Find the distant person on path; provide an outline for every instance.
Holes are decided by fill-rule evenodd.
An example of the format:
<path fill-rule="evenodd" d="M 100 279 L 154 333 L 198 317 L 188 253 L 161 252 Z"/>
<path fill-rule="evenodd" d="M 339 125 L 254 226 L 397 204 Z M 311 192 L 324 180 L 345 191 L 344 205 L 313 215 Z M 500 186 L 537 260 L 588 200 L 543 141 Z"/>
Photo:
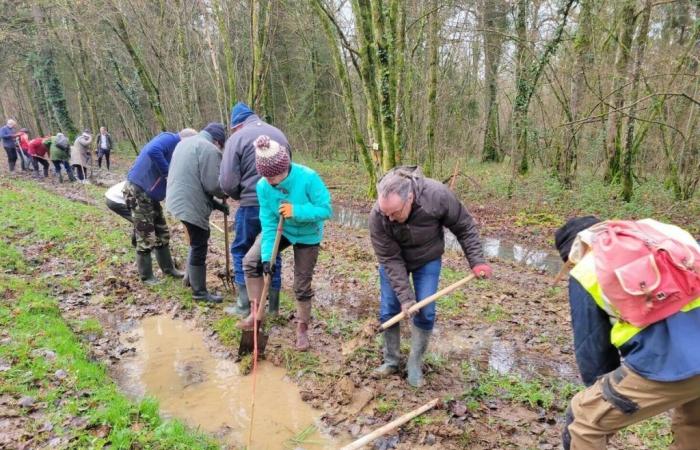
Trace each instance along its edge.
<path fill-rule="evenodd" d="M 243 259 L 262 230 L 259 215 L 260 208 L 256 190 L 256 186 L 260 178 L 255 165 L 255 140 L 261 135 L 267 135 L 290 152 L 289 144 L 284 133 L 275 127 L 264 122 L 245 103 L 239 102 L 232 108 L 230 125 L 232 132 L 225 145 L 219 178 L 220 185 L 224 192 L 233 199 L 239 201 L 239 207 L 236 212 L 234 223 L 234 238 L 230 249 L 233 261 L 235 275 L 233 281 L 237 284 L 238 298 L 234 312 L 244 318 L 250 314 L 250 303 L 243 268 Z M 268 308 L 271 314 L 277 314 L 279 310 L 279 295 L 281 284 L 281 257 L 276 258 L 276 268 L 269 294 Z"/>
<path fill-rule="evenodd" d="M 31 158 L 28 152 L 29 135 L 28 137 L 29 130 L 25 128 L 21 128 L 16 135 L 17 143 L 17 147 L 18 155 L 20 159 L 21 165 L 23 171 L 32 171 Z"/>
<path fill-rule="evenodd" d="M 700 297 L 678 309 L 671 309 L 657 320 L 642 326 L 636 326 L 622 318 L 621 309 L 611 305 L 620 297 L 611 295 L 609 280 L 614 280 L 627 287 L 622 292 L 634 292 L 645 286 L 633 281 L 649 277 L 658 281 L 646 285 L 650 292 L 653 285 L 668 286 L 666 276 L 676 278 L 680 272 L 658 267 L 659 256 L 641 253 L 637 261 L 619 266 L 612 260 L 635 246 L 626 238 L 624 249 L 613 248 L 612 255 L 603 254 L 595 242 L 603 236 L 605 245 L 611 244 L 605 234 L 598 234 L 606 224 L 591 215 L 572 219 L 555 232 L 555 245 L 563 260 L 571 267 L 568 289 L 576 359 L 582 379 L 587 388 L 574 396 L 566 413 L 566 422 L 562 437 L 564 450 L 604 450 L 613 434 L 633 424 L 671 410 L 671 427 L 674 437 L 672 450 L 691 450 L 700 448 L 700 316 Z M 688 233 L 677 227 L 646 219 L 638 222 L 647 225 L 680 243 L 690 250 L 700 251 L 700 246 Z M 650 300 L 659 308 L 667 298 L 656 292 Z M 649 313 L 649 306 L 642 297 L 638 301 L 645 314 Z M 646 239 L 640 239 L 637 248 L 652 248 Z M 661 258 L 672 258 L 672 253 L 661 251 Z M 632 264 L 632 270 L 624 270 Z"/>
<path fill-rule="evenodd" d="M 296 299 L 296 340 L 295 347 L 297 351 L 307 351 L 310 346 L 308 331 L 311 318 L 312 301 L 314 297 L 312 281 L 323 235 L 324 222 L 332 217 L 331 196 L 320 176 L 310 168 L 299 164 L 291 163 L 288 150 L 270 137 L 264 135 L 255 139 L 256 167 L 261 177 L 256 187 L 260 208 L 260 218 L 262 230 L 243 260 L 246 284 L 252 304 L 259 304 L 264 284 L 264 277 L 272 277 L 276 269 L 271 264 L 271 257 L 280 217 L 284 218 L 282 236 L 279 246 L 279 253 L 290 246 L 294 249 L 294 292 Z M 244 329 L 252 329 L 255 323 L 251 314 L 238 325 Z M 255 319 L 262 320 L 262 316 Z"/>
<path fill-rule="evenodd" d="M 41 165 L 43 169 L 43 177 L 47 179 L 49 170 L 49 163 L 48 159 L 49 155 L 49 148 L 44 145 L 44 141 L 51 138 L 49 135 L 44 137 L 38 137 L 29 141 L 28 146 L 28 152 L 37 178 L 40 176 L 39 165 Z"/>
<path fill-rule="evenodd" d="M 71 150 L 71 165 L 77 172 L 77 177 L 80 182 L 87 184 L 88 173 L 87 170 L 92 158 L 91 151 L 92 136 L 89 130 L 85 129 L 75 140 Z"/>
<path fill-rule="evenodd" d="M 183 139 L 196 134 L 196 130 L 184 129 L 178 133 L 163 132 L 152 139 L 143 147 L 127 175 L 127 181 L 123 192 L 126 203 L 131 212 L 137 240 L 136 253 L 136 262 L 141 281 L 150 285 L 158 283 L 153 274 L 151 252 L 155 251 L 157 261 L 163 273 L 181 279 L 185 274 L 174 267 L 169 244 L 170 235 L 160 202 L 165 199 L 167 180 L 171 160 L 176 146 Z"/>
<path fill-rule="evenodd" d="M 8 159 L 8 167 L 10 172 L 14 172 L 16 163 L 18 156 L 16 138 L 15 140 L 17 123 L 14 119 L 8 119 L 5 126 L 0 129 L 0 139 L 2 139 L 2 143 Z"/>
<path fill-rule="evenodd" d="M 467 210 L 449 188 L 438 181 L 424 177 L 419 167 L 396 167 L 385 174 L 378 184 L 378 199 L 370 213 L 369 224 L 371 241 L 379 263 L 380 293 L 380 321 L 385 322 L 402 311 L 406 311 L 417 302 L 437 292 L 445 244 L 443 228 L 448 228 L 456 237 L 465 254 L 471 268 L 478 277 L 489 278 L 493 271 L 485 261 L 477 225 Z M 410 352 L 407 364 L 408 382 L 411 386 L 418 387 L 424 384 L 422 369 L 423 358 L 433 329 L 437 307 L 432 303 L 419 310 L 413 317 Z M 398 372 L 400 360 L 400 323 L 384 331 L 384 363 L 374 371 L 376 376 L 387 376 Z"/>
<path fill-rule="evenodd" d="M 106 127 L 102 126 L 100 129 L 100 134 L 96 137 L 96 142 L 97 150 L 96 148 L 98 167 L 101 168 L 102 166 L 102 159 L 105 159 L 107 171 L 110 171 L 110 159 L 111 151 L 113 147 L 113 143 L 111 135 L 107 131 Z"/>
<path fill-rule="evenodd" d="M 73 182 L 76 180 L 69 162 L 70 154 L 70 145 L 67 137 L 62 133 L 58 133 L 43 142 L 45 146 L 49 147 L 50 157 L 55 169 L 55 175 L 61 184 L 63 181 L 63 177 L 61 171 L 61 167 L 63 167 L 67 174 L 70 181 Z"/>
<path fill-rule="evenodd" d="M 225 126 L 220 123 L 209 123 L 198 135 L 189 138 L 178 144 L 172 159 L 167 184 L 166 208 L 186 226 L 190 246 L 187 267 L 187 275 L 192 291 L 193 300 L 217 303 L 222 302 L 222 296 L 208 291 L 206 284 L 208 243 L 210 235 L 209 218 L 214 208 L 229 216 L 229 210 L 225 203 L 217 201 L 213 197 L 225 197 L 219 185 L 219 173 L 221 161 L 221 153 L 226 140 Z"/>

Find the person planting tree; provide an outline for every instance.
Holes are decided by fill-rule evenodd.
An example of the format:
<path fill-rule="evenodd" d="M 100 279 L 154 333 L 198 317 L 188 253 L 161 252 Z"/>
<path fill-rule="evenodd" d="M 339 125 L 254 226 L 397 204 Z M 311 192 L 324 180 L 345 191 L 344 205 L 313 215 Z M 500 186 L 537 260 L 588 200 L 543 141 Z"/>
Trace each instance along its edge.
<path fill-rule="evenodd" d="M 371 241 L 379 264 L 380 290 L 380 321 L 385 322 L 402 311 L 410 315 L 409 308 L 417 302 L 437 292 L 444 249 L 444 228 L 448 228 L 457 238 L 475 275 L 484 278 L 492 276 L 492 269 L 484 260 L 479 234 L 473 218 L 449 188 L 438 181 L 424 177 L 419 168 L 406 166 L 392 169 L 378 182 L 378 199 L 370 213 L 369 224 Z M 423 385 L 422 362 L 435 321 L 435 303 L 431 303 L 418 311 L 413 318 L 411 333 L 411 348 L 407 366 L 409 384 L 415 387 Z M 398 372 L 400 359 L 400 323 L 384 331 L 384 363 L 374 371 L 375 376 L 382 377 Z"/>
<path fill-rule="evenodd" d="M 301 351 L 309 350 L 310 344 L 308 333 L 314 292 L 311 285 L 323 234 L 324 222 L 332 217 L 331 196 L 319 175 L 308 167 L 290 162 L 288 150 L 282 145 L 263 134 L 255 140 L 256 168 L 261 177 L 256 186 L 257 195 L 260 205 L 260 218 L 262 231 L 244 258 L 243 263 L 246 284 L 252 305 L 258 305 L 263 289 L 263 275 L 272 276 L 275 270 L 271 260 L 275 238 L 280 217 L 284 219 L 279 251 L 293 246 L 294 258 L 294 292 L 296 299 L 296 350 Z M 254 328 L 253 313 L 239 324 L 244 329 Z"/>

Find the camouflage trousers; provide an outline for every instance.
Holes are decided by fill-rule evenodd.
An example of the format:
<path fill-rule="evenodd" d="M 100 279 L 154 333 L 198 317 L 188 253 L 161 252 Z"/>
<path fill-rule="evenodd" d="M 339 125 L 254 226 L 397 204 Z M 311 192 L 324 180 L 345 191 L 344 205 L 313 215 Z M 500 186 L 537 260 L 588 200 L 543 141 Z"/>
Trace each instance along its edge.
<path fill-rule="evenodd" d="M 140 187 L 129 182 L 126 182 L 123 192 L 126 204 L 131 211 L 136 239 L 136 248 L 137 252 L 150 252 L 152 248 L 168 245 L 170 236 L 168 228 L 160 202 L 151 199 Z"/>

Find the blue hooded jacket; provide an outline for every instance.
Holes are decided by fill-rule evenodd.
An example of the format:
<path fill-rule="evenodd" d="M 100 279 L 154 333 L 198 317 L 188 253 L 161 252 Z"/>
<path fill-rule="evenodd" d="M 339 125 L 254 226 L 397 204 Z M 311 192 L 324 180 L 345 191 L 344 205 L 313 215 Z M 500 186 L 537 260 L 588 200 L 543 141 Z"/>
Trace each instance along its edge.
<path fill-rule="evenodd" d="M 152 199 L 156 201 L 164 201 L 166 193 L 166 183 L 169 169 L 169 165 L 175 148 L 181 139 L 178 133 L 168 132 L 162 132 L 145 145 L 129 171 L 127 177 L 128 181 L 138 186 Z"/>

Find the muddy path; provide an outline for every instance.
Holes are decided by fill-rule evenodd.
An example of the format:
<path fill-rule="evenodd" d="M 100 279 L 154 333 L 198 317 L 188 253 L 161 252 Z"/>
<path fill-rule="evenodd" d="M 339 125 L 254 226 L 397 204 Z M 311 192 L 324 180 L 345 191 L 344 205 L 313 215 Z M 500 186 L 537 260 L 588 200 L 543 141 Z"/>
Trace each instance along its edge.
<path fill-rule="evenodd" d="M 437 396 L 447 400 L 446 407 L 427 413 L 377 443 L 375 448 L 466 448 L 485 449 L 508 448 L 558 448 L 562 415 L 568 399 L 579 388 L 572 348 L 565 284 L 553 285 L 552 276 L 522 265 L 491 258 L 496 273 L 492 280 L 472 282 L 461 291 L 439 301 L 437 326 L 426 356 L 426 386 L 416 391 L 404 382 L 405 373 L 382 380 L 372 379 L 371 370 L 381 363 L 381 346 L 378 338 L 346 358 L 341 352 L 342 345 L 356 335 L 366 321 L 375 317 L 378 309 L 378 284 L 376 264 L 366 230 L 329 221 L 314 279 L 316 295 L 310 332 L 312 350 L 302 355 L 292 350 L 294 333 L 290 251 L 284 254 L 282 311 L 271 327 L 266 361 L 285 370 L 290 381 L 297 385 L 302 399 L 315 409 L 324 435 L 345 441 L 360 436 Z M 90 186 L 36 181 L 47 190 L 77 202 L 90 204 L 103 211 L 94 227 L 97 234 L 107 229 L 123 231 L 123 247 L 114 254 L 95 248 L 99 255 L 99 270 L 78 269 L 76 260 L 44 256 L 42 249 L 51 242 L 40 242 L 23 250 L 25 259 L 36 261 L 68 321 L 98 318 L 103 330 L 98 334 L 83 333 L 94 358 L 104 363 L 116 380 L 128 379 L 129 364 L 136 360 L 139 347 L 128 340 L 146 317 L 161 316 L 186 321 L 202 333 L 207 350 L 218 359 L 233 361 L 237 340 L 232 341 L 227 331 L 234 322 L 221 308 L 192 304 L 187 290 L 170 280 L 155 288 L 144 288 L 139 282 L 131 258 L 128 223 L 104 207 L 102 186 L 121 181 L 115 174 Z M 222 233 L 212 230 L 208 260 L 209 287 L 224 292 L 219 276 L 225 269 L 225 251 Z M 444 258 L 442 287 L 468 273 L 467 263 L 462 255 L 449 251 Z M 172 221 L 170 231 L 176 261 L 180 266 L 186 253 L 182 224 Z M 611 448 L 645 448 L 633 434 L 617 440 Z M 402 326 L 402 355 L 408 356 L 408 326 Z M 73 288 L 59 281 L 64 277 L 78 281 Z M 224 225 L 220 213 L 215 213 L 212 220 L 220 226 Z M 234 300 L 233 293 L 226 293 L 226 306 Z M 2 181 L 3 187 L 13 189 L 11 179 Z M 261 404 L 257 408 L 275 407 Z"/>

